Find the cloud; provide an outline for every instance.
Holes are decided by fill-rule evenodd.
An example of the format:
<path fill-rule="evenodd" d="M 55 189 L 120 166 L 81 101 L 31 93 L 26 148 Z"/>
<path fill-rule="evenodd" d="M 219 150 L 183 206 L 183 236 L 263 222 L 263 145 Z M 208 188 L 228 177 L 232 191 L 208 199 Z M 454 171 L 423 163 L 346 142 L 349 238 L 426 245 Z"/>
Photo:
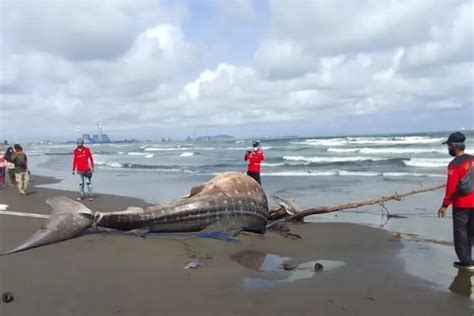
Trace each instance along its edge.
<path fill-rule="evenodd" d="M 278 132 L 282 129 L 315 133 L 349 131 L 347 122 L 356 121 L 353 132 L 376 131 L 383 132 L 389 122 L 397 122 L 401 132 L 416 123 L 413 117 L 420 116 L 420 129 L 437 129 L 448 112 L 460 121 L 446 121 L 443 129 L 459 125 L 473 126 L 473 48 L 472 3 L 468 1 L 380 1 L 366 0 L 355 2 L 300 1 L 296 6 L 293 1 L 278 0 L 265 3 L 250 0 L 195 3 L 144 0 L 140 1 L 105 1 L 89 4 L 78 2 L 39 2 L 35 6 L 32 1 L 0 2 L 2 11 L 0 81 L 0 132 L 7 137 L 70 137 L 78 124 L 83 130 L 92 129 L 99 119 L 108 130 L 130 137 L 183 130 L 206 125 L 224 129 L 234 126 L 239 134 L 250 134 L 237 126 L 268 126 L 252 130 Z M 386 122 L 380 126 L 372 122 Z"/>
<path fill-rule="evenodd" d="M 1 30 L 2 38 L 6 39 L 8 50 L 19 52 L 41 51 L 73 60 L 113 59 L 121 55 L 130 45 L 138 34 L 158 21 L 162 23 L 169 23 L 169 19 L 184 19 L 186 14 L 178 8 L 166 8 L 155 1 L 148 0 L 130 1 L 125 0 L 85 2 L 68 0 L 66 1 L 11 1 L 1 3 L 2 15 L 2 26 Z"/>

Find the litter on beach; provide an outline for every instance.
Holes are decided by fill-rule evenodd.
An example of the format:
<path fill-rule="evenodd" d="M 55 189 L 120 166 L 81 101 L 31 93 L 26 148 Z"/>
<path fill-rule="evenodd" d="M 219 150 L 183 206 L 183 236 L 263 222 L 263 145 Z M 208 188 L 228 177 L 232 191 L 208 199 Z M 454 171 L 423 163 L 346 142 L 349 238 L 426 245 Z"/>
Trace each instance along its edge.
<path fill-rule="evenodd" d="M 192 261 L 185 265 L 184 269 L 197 269 L 202 265 L 197 261 Z"/>

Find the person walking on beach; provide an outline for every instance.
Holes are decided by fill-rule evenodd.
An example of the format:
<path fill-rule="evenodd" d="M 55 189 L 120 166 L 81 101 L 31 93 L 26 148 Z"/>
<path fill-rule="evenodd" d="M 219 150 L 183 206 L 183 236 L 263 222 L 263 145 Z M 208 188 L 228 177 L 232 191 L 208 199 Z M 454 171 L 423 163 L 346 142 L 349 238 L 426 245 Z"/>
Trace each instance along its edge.
<path fill-rule="evenodd" d="M 72 174 L 75 175 L 76 171 L 79 177 L 79 181 L 80 195 L 76 200 L 82 200 L 88 195 L 89 201 L 93 200 L 92 194 L 93 194 L 91 181 L 94 170 L 94 162 L 92 154 L 89 148 L 84 146 L 84 141 L 81 137 L 76 142 L 77 146 L 73 152 L 73 157 Z M 87 187 L 87 194 L 85 192 L 84 185 L 88 186 Z"/>
<path fill-rule="evenodd" d="M 247 151 L 244 157 L 244 161 L 248 161 L 247 175 L 248 175 L 254 179 L 261 185 L 260 172 L 260 165 L 261 163 L 264 159 L 264 153 L 260 146 L 260 144 L 258 141 L 254 141 L 253 144 L 253 150 L 251 151 Z"/>
<path fill-rule="evenodd" d="M 13 161 L 15 168 L 15 175 L 16 181 L 20 194 L 27 195 L 27 191 L 29 183 L 28 158 L 22 147 L 18 144 L 15 144 L 14 147 L 15 152 L 13 156 Z"/>
<path fill-rule="evenodd" d="M 451 134 L 443 144 L 447 144 L 450 156 L 456 157 L 448 164 L 448 174 L 446 190 L 442 205 L 438 212 L 438 217 L 445 217 L 447 208 L 452 204 L 453 208 L 453 228 L 454 246 L 459 262 L 454 262 L 454 267 L 474 269 L 474 265 L 471 254 L 472 247 L 471 238 L 474 238 L 474 185 L 473 181 L 474 157 L 464 153 L 466 136 L 460 132 L 456 132 Z"/>

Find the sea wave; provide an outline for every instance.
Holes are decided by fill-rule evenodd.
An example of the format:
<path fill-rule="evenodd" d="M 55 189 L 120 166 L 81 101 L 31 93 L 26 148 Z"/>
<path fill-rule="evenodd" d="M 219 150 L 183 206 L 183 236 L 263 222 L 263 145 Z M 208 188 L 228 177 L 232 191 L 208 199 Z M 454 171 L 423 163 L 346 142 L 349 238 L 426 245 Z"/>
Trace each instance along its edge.
<path fill-rule="evenodd" d="M 387 177 L 405 177 L 409 176 L 418 177 L 444 177 L 447 175 L 441 174 L 435 174 L 431 173 L 427 174 L 423 173 L 418 173 L 400 172 L 386 172 L 382 173 L 382 176 Z"/>
<path fill-rule="evenodd" d="M 123 168 L 123 164 L 118 162 L 107 162 L 95 161 L 95 165 L 98 166 L 114 168 Z"/>
<path fill-rule="evenodd" d="M 313 171 L 309 170 L 307 171 L 294 171 L 274 172 L 268 172 L 262 173 L 262 175 L 267 176 L 333 176 L 338 175 L 338 171 Z"/>
<path fill-rule="evenodd" d="M 350 143 L 357 144 L 378 144 L 376 145 L 385 144 L 424 144 L 441 143 L 445 138 L 435 138 L 423 136 L 407 136 L 405 137 L 348 137 L 347 139 Z"/>
<path fill-rule="evenodd" d="M 359 153 L 364 154 L 406 154 L 411 153 L 415 154 L 424 153 L 446 153 L 446 149 L 426 148 L 361 148 L 359 152 Z"/>
<path fill-rule="evenodd" d="M 270 163 L 264 162 L 263 161 L 262 166 L 271 167 L 275 167 L 284 166 L 287 164 L 283 163 Z"/>
<path fill-rule="evenodd" d="M 367 157 L 358 156 L 348 157 L 314 157 L 294 156 L 284 156 L 283 158 L 284 160 L 293 161 L 302 161 L 312 163 L 332 163 L 345 162 L 368 161 L 376 161 L 389 160 L 389 158 Z"/>
<path fill-rule="evenodd" d="M 148 153 L 140 152 L 127 152 L 128 155 L 135 156 L 144 156 L 148 155 Z"/>
<path fill-rule="evenodd" d="M 422 173 L 396 172 L 371 172 L 357 171 L 339 170 L 317 171 L 308 170 L 306 171 L 295 171 L 273 172 L 265 172 L 261 175 L 268 176 L 340 176 L 373 177 L 444 177 L 444 174 Z"/>
<path fill-rule="evenodd" d="M 358 152 L 362 149 L 360 148 L 336 148 L 330 147 L 326 150 L 329 152 L 343 153 L 354 152 Z"/>
<path fill-rule="evenodd" d="M 122 169 L 127 170 L 125 169 L 142 170 L 150 170 L 169 173 L 188 173 L 193 174 L 198 172 L 184 168 L 180 166 L 176 165 L 164 165 L 140 164 L 124 162 L 123 163 L 115 162 L 105 162 L 97 161 L 95 164 L 103 168 L 118 169 Z"/>
<path fill-rule="evenodd" d="M 144 151 L 179 151 L 185 151 L 189 149 L 190 148 L 176 147 L 146 147 L 148 148 L 144 148 Z"/>
<path fill-rule="evenodd" d="M 181 157 L 190 157 L 194 155 L 194 153 L 192 152 L 184 152 L 179 155 Z"/>
<path fill-rule="evenodd" d="M 404 164 L 408 166 L 414 167 L 433 168 L 447 167 L 447 166 L 451 160 L 452 159 L 446 158 L 412 158 L 408 160 L 403 160 Z"/>
<path fill-rule="evenodd" d="M 440 143 L 444 138 L 435 138 L 423 136 L 408 136 L 404 137 L 348 137 L 342 138 L 320 139 L 308 139 L 304 141 L 300 142 L 290 142 L 294 144 L 317 146 L 321 146 L 330 147 L 334 146 L 359 145 L 363 144 L 372 145 L 398 145 L 402 144 L 406 145 L 411 144 L 427 144 Z"/>
<path fill-rule="evenodd" d="M 326 150 L 329 152 L 341 153 L 356 152 L 362 154 L 409 154 L 432 153 L 445 153 L 447 149 L 427 148 L 411 148 L 407 147 L 399 148 L 390 148 L 392 147 L 384 148 L 371 148 L 367 147 L 345 148 L 338 148 L 331 147 Z"/>
<path fill-rule="evenodd" d="M 250 150 L 250 147 L 226 147 L 228 148 L 224 148 L 222 149 L 229 150 L 239 150 L 241 151 Z"/>

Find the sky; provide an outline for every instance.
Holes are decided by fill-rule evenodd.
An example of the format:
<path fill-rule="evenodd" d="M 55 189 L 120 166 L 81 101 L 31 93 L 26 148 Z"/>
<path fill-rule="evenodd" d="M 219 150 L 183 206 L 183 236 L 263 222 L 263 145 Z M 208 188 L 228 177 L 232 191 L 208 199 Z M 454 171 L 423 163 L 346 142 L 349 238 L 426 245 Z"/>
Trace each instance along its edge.
<path fill-rule="evenodd" d="M 79 133 L 95 133 L 97 121 L 113 139 L 133 138 L 156 140 L 166 137 L 178 139 L 193 136 L 228 134 L 241 138 L 248 137 L 317 136 L 392 133 L 468 129 L 474 129 L 474 8 L 471 0 L 360 0 L 354 1 L 330 0 L 120 0 L 90 1 L 0 0 L 0 138 L 20 142 L 48 140 L 57 141 L 75 139 Z"/>

